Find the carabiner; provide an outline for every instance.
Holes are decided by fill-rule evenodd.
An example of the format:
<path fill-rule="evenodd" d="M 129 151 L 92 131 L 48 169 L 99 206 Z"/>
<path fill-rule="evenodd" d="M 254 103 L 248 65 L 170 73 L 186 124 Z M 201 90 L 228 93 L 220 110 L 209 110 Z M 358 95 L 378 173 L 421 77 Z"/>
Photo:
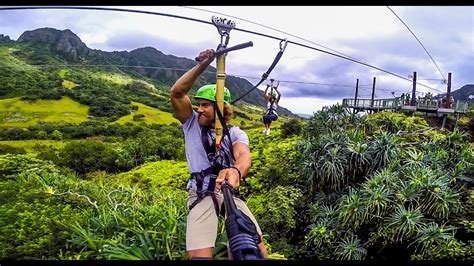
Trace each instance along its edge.
<path fill-rule="evenodd" d="M 221 36 L 221 40 L 220 47 L 222 49 L 226 48 L 229 42 L 230 37 L 228 32 L 224 32 Z M 224 40 L 225 37 L 225 42 Z"/>
<path fill-rule="evenodd" d="M 283 52 L 286 48 L 288 41 L 288 39 L 286 38 L 282 40 L 281 40 L 279 45 L 280 47 L 280 51 Z M 284 44 L 282 47 L 282 43 L 284 42 Z"/>

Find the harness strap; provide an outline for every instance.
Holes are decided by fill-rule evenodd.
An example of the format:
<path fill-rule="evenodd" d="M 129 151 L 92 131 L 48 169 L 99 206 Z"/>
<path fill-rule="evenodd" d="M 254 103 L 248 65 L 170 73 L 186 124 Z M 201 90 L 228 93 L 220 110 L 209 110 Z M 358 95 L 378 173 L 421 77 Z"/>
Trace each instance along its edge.
<path fill-rule="evenodd" d="M 262 77 L 260 81 L 251 89 L 236 99 L 230 102 L 233 104 L 243 98 L 248 94 L 259 86 L 262 82 L 266 80 L 270 73 L 279 61 L 281 57 L 282 56 L 288 42 L 288 41 L 289 40 L 285 39 L 280 42 L 280 50 L 277 54 L 272 64 L 264 74 L 262 74 Z M 282 45 L 283 41 L 285 43 Z"/>
<path fill-rule="evenodd" d="M 225 136 L 226 135 L 228 137 L 229 143 L 229 148 L 232 159 L 235 161 L 235 158 L 233 154 L 233 149 L 232 142 L 229 129 L 228 128 L 226 124 L 223 116 L 219 109 L 218 107 L 217 109 L 217 104 L 215 101 L 214 105 L 218 118 L 223 126 L 223 131 Z M 230 160 L 228 160 L 228 161 L 230 165 Z"/>
<path fill-rule="evenodd" d="M 214 142 L 212 146 L 209 142 L 208 135 L 209 127 L 203 127 L 201 131 L 201 140 L 204 148 L 208 156 L 211 166 L 199 172 L 191 173 L 191 178 L 195 178 L 197 185 L 197 199 L 189 205 L 189 210 L 192 210 L 201 200 L 207 196 L 211 196 L 215 210 L 217 216 L 219 216 L 219 211 L 220 207 L 217 200 L 214 190 L 217 176 L 220 169 L 216 169 L 215 164 L 216 160 L 222 159 L 221 155 L 215 155 L 216 149 Z M 224 135 L 228 136 L 230 153 L 232 160 L 236 161 L 235 160 L 233 152 L 232 141 L 230 135 L 230 131 L 225 123 L 224 118 L 222 114 L 215 104 L 215 108 L 218 118 L 223 126 Z M 206 176 L 210 175 L 209 183 L 206 191 L 203 191 L 204 176 L 205 178 Z M 243 200 L 243 196 L 239 193 L 238 189 L 236 189 L 233 191 L 235 195 Z M 228 153 L 224 152 L 224 156 L 226 157 L 226 161 L 230 164 L 231 162 Z M 245 177 L 243 177 L 243 181 L 246 183 Z"/>
<path fill-rule="evenodd" d="M 196 180 L 197 192 L 196 190 L 197 196 L 197 198 L 189 207 L 190 212 L 201 200 L 207 196 L 211 196 L 217 216 L 219 216 L 219 208 L 218 204 L 217 199 L 214 192 L 215 186 L 215 181 L 217 176 L 213 175 L 212 176 L 213 169 L 212 165 L 204 170 L 200 171 L 202 172 L 197 172 L 191 173 L 191 178 L 193 178 Z M 204 181 L 204 177 L 208 175 L 211 175 L 211 177 L 208 186 L 207 190 L 205 191 L 202 189 Z"/>
<path fill-rule="evenodd" d="M 224 135 L 227 135 L 229 140 L 229 145 L 230 153 L 232 157 L 233 161 L 235 161 L 235 158 L 233 152 L 233 148 L 230 132 L 226 126 L 223 127 Z M 222 125 L 226 125 L 223 117 L 221 113 L 217 107 L 217 105 L 215 102 L 215 107 L 217 111 L 218 118 L 220 119 Z M 243 176 L 242 178 L 245 184 L 247 184 L 245 177 Z M 228 155 L 226 154 L 225 154 L 226 156 Z M 230 160 L 227 161 L 230 162 Z"/>
<path fill-rule="evenodd" d="M 219 216 L 219 208 L 217 199 L 215 193 L 212 193 L 208 191 L 203 192 L 205 193 L 198 194 L 198 198 L 189 206 L 189 211 L 190 211 L 203 199 L 207 196 L 211 196 L 215 210 L 217 216 Z"/>

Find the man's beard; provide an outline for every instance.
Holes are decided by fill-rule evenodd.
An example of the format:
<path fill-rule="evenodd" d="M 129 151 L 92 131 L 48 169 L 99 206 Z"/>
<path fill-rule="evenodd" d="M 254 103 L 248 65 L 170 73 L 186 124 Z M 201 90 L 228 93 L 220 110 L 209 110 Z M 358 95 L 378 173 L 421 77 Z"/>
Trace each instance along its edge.
<path fill-rule="evenodd" d="M 213 124 L 213 119 L 212 121 L 209 117 L 202 114 L 199 114 L 198 119 L 198 123 L 201 127 L 208 126 L 212 126 Z"/>

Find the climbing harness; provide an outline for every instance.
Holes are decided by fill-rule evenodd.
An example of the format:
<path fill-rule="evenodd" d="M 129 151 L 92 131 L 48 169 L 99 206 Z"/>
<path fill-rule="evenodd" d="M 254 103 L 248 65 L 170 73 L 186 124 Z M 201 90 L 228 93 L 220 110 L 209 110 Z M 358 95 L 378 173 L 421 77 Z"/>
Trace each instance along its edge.
<path fill-rule="evenodd" d="M 288 41 L 286 37 L 285 39 L 280 41 L 279 48 L 280 46 L 280 50 L 277 54 L 273 62 L 266 72 L 263 74 L 261 80 L 251 89 L 236 99 L 231 102 L 231 104 L 233 104 L 243 98 L 247 95 L 252 91 L 257 88 L 260 84 L 266 80 L 273 69 L 277 64 L 282 56 L 285 50 L 288 43 Z"/>
<path fill-rule="evenodd" d="M 278 116 L 276 108 L 274 108 L 275 104 L 276 98 L 274 98 L 271 100 L 266 99 L 269 101 L 270 105 L 269 108 L 267 105 L 267 111 L 266 109 L 265 115 L 274 114 Z M 273 96 L 277 94 L 272 91 L 275 90 L 276 90 L 279 95 L 277 88 L 279 84 L 279 81 L 275 87 L 274 84 L 274 79 L 270 79 L 270 85 L 267 85 L 267 87 L 265 91 L 265 95 L 267 95 L 268 88 L 270 87 L 270 97 L 275 97 Z"/>
<path fill-rule="evenodd" d="M 229 130 L 227 126 L 224 127 L 225 135 L 228 136 L 228 141 L 229 152 L 222 152 L 219 154 L 216 153 L 215 138 L 212 137 L 212 134 L 209 134 L 210 128 L 206 126 L 201 128 L 201 141 L 206 152 L 210 165 L 209 167 L 199 172 L 191 173 L 191 178 L 196 181 L 196 189 L 197 199 L 189 206 L 189 210 L 196 206 L 201 200 L 207 196 L 211 196 L 217 216 L 219 216 L 219 208 L 216 196 L 214 191 L 216 178 L 221 170 L 229 167 L 235 159 L 233 153 L 232 143 L 230 137 Z M 211 175 L 207 189 L 203 191 L 204 177 Z M 210 136 L 212 143 L 208 141 Z"/>

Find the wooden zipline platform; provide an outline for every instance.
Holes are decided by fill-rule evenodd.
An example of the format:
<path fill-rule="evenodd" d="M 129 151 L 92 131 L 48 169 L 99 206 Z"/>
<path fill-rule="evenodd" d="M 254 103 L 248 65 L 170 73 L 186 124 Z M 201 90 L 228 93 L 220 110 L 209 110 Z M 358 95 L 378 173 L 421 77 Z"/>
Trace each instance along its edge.
<path fill-rule="evenodd" d="M 350 98 L 344 98 L 342 102 L 342 106 L 353 109 L 356 111 L 366 111 L 370 110 L 374 111 L 391 110 L 398 110 L 406 112 L 413 112 L 418 111 L 428 113 L 435 113 L 440 116 L 446 114 L 466 114 L 469 105 L 467 101 L 456 101 L 449 109 L 442 105 L 440 100 L 434 99 L 426 100 L 422 99 L 414 105 L 410 105 L 410 103 L 402 103 L 401 97 L 396 97 L 394 98 L 377 99 L 357 98 L 358 99 Z"/>

